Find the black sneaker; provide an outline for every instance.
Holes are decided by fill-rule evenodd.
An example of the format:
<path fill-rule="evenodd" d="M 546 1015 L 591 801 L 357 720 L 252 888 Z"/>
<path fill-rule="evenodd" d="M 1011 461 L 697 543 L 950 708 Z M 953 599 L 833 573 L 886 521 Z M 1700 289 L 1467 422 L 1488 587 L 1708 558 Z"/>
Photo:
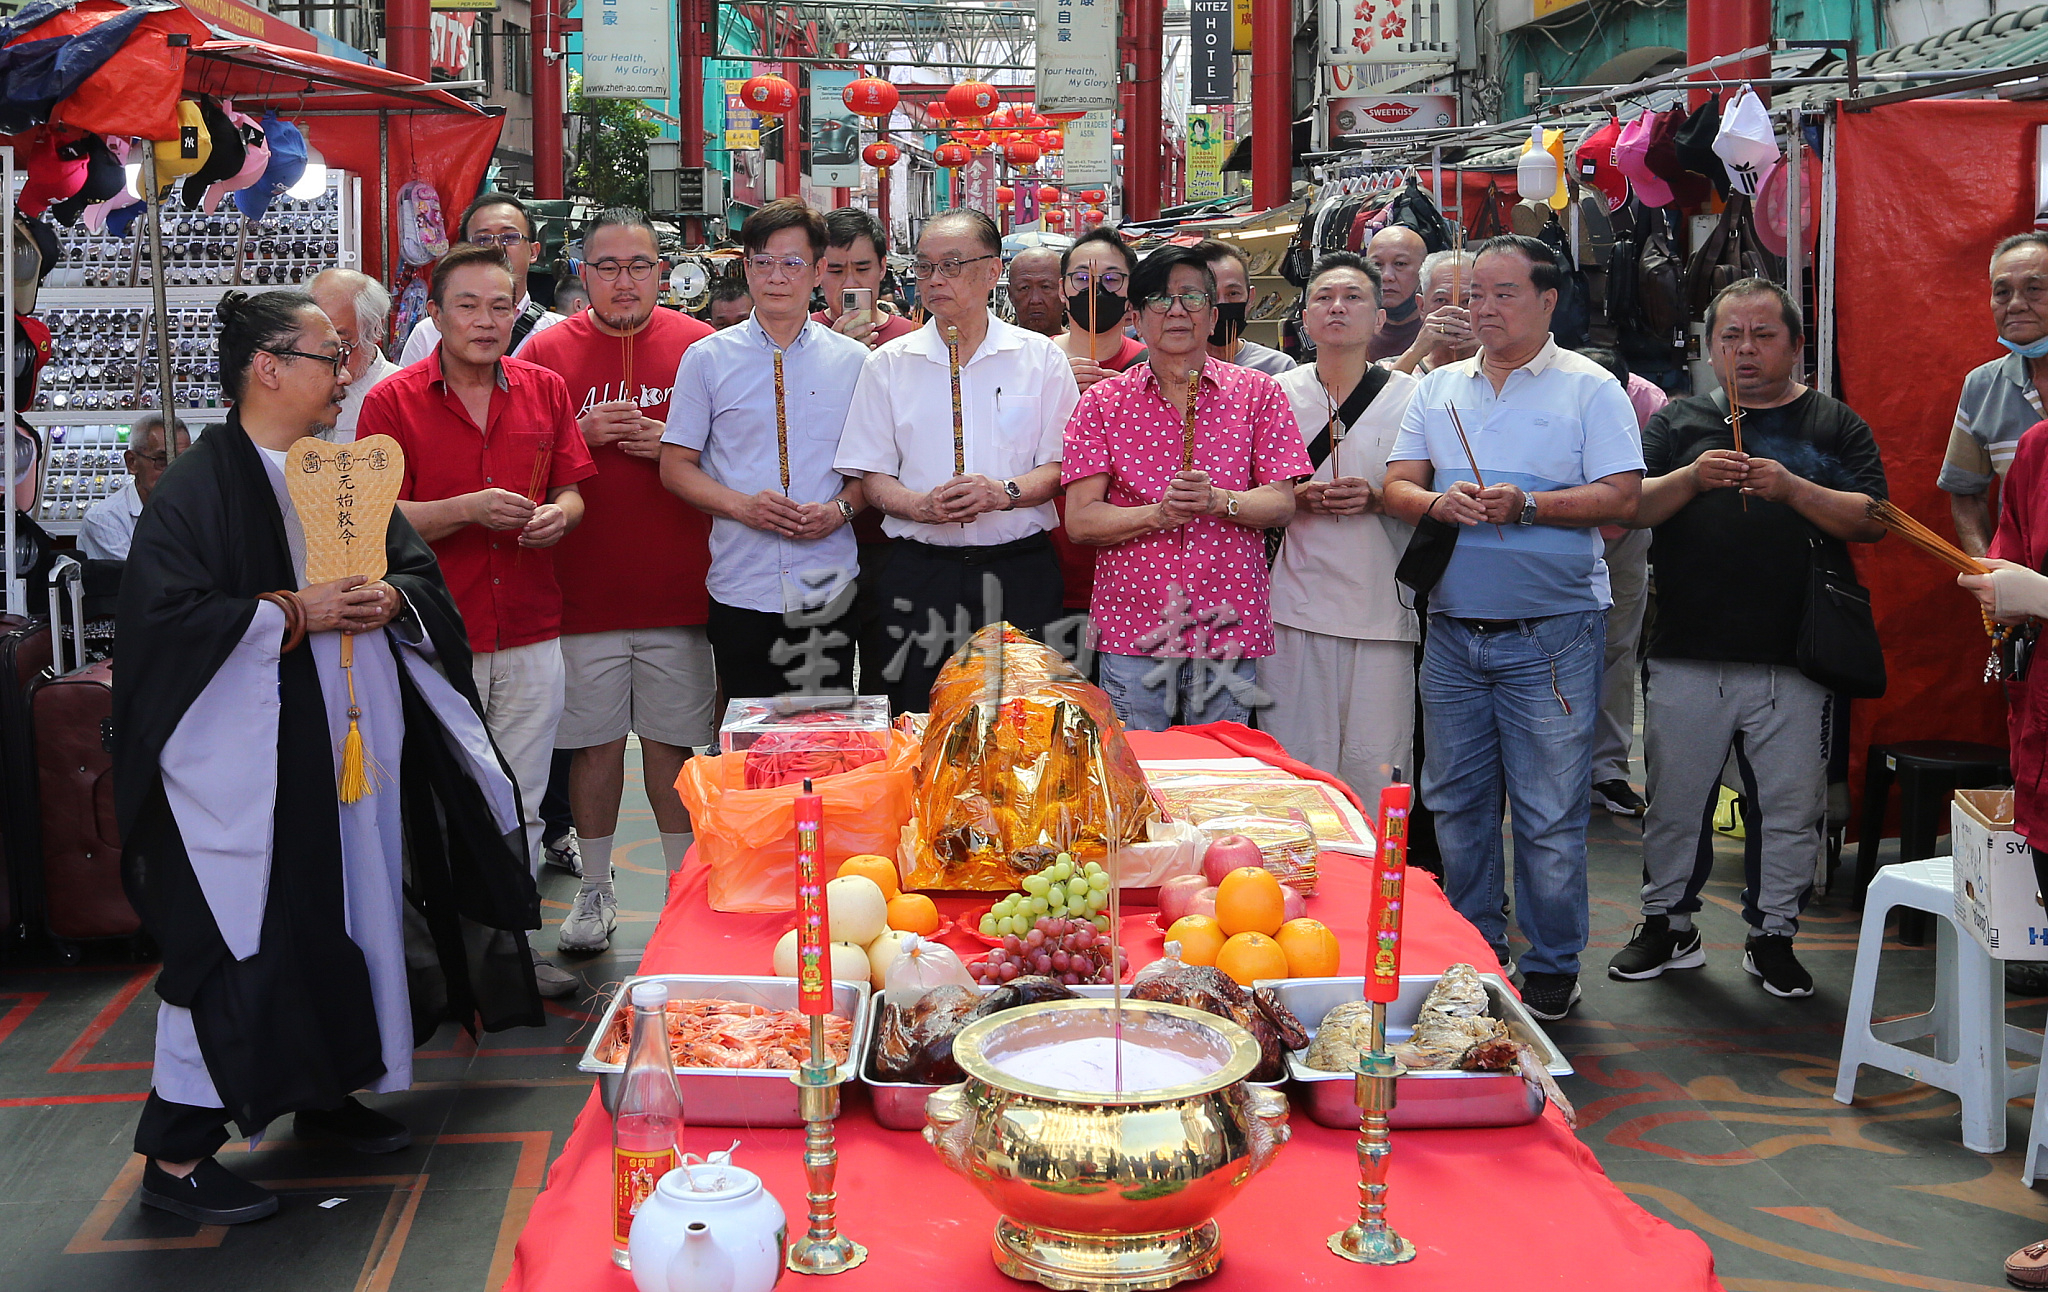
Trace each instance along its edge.
<path fill-rule="evenodd" d="M 1813 993 L 1813 979 L 1794 956 L 1791 936 L 1752 934 L 1747 938 L 1743 966 L 1745 971 L 1760 978 L 1765 991 L 1782 998 L 1810 997 Z"/>
<path fill-rule="evenodd" d="M 1521 990 L 1523 1004 L 1533 1016 L 1544 1021 L 1557 1021 L 1565 1018 L 1571 1007 L 1581 999 L 1582 993 L 1575 974 L 1563 974 L 1525 971 Z"/>
<path fill-rule="evenodd" d="M 2030 997 L 2048 995 L 2048 962 L 2008 961 L 2005 966 L 2004 975 L 2005 984 L 2008 991 L 2018 995 Z"/>
<path fill-rule="evenodd" d="M 1705 962 L 1702 939 L 1697 929 L 1673 930 L 1666 915 L 1649 915 L 1638 925 L 1630 942 L 1611 959 L 1607 971 L 1609 977 L 1620 980 L 1636 981 L 1654 978 L 1671 969 L 1689 969 L 1703 967 Z"/>
<path fill-rule="evenodd" d="M 330 1110 L 303 1110 L 294 1115 L 293 1132 L 299 1139 L 327 1139 L 341 1142 L 360 1152 L 375 1154 L 396 1152 L 409 1146 L 412 1141 L 411 1132 L 403 1123 L 369 1108 L 351 1096 L 338 1108 Z"/>
<path fill-rule="evenodd" d="M 1617 816 L 1639 818 L 1646 815 L 1647 805 L 1626 780 L 1616 778 L 1598 783 L 1592 787 L 1593 804 Z"/>
<path fill-rule="evenodd" d="M 275 1215 L 279 1208 L 278 1198 L 268 1190 L 233 1173 L 211 1156 L 199 1162 L 191 1173 L 181 1179 L 163 1170 L 154 1159 L 148 1160 L 138 1196 L 141 1203 L 202 1224 L 234 1225 Z"/>

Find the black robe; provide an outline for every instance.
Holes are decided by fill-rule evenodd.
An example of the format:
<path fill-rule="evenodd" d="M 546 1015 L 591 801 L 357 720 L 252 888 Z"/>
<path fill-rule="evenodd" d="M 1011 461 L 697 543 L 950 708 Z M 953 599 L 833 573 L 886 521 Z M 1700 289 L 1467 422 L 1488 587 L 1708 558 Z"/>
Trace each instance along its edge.
<path fill-rule="evenodd" d="M 118 603 L 114 680 L 114 783 L 128 896 L 163 953 L 158 995 L 189 1010 L 207 1069 L 229 1113 L 246 1135 L 288 1111 L 332 1107 L 385 1073 L 365 958 L 346 933 L 340 821 L 331 733 L 311 649 L 303 646 L 281 659 L 274 848 L 258 953 L 240 962 L 229 952 L 206 901 L 165 795 L 159 764 L 166 742 L 248 629 L 262 592 L 297 587 L 282 512 L 260 453 L 233 412 L 167 469 L 137 524 Z M 416 1044 L 446 1019 L 487 1030 L 544 1024 L 523 930 L 541 927 L 539 897 L 523 852 L 523 834 L 501 835 L 486 800 L 402 664 L 397 670 L 406 728 L 396 790 L 402 795 L 406 954 Z M 395 510 L 387 533 L 388 582 L 405 596 L 451 685 L 480 713 L 462 622 L 429 547 Z"/>

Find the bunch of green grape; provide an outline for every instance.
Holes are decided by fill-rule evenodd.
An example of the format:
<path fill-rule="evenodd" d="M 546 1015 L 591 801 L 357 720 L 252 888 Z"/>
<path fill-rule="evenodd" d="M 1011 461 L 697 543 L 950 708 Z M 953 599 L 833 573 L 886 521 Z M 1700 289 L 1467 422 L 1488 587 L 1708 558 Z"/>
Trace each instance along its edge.
<path fill-rule="evenodd" d="M 1041 917 L 1082 919 L 1090 923 L 1099 931 L 1109 931 L 1107 911 L 1112 881 L 1110 876 L 1096 861 L 1078 865 L 1070 854 L 1061 852 L 1050 867 L 1022 879 L 1020 892 L 1001 898 L 981 919 L 978 932 L 984 937 L 1025 936 Z"/>

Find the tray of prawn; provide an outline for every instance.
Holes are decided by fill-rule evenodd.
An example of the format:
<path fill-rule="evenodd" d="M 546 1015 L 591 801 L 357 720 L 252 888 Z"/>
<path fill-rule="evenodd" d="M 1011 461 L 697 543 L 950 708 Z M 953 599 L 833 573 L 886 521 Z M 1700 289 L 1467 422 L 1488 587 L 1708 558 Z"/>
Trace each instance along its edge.
<path fill-rule="evenodd" d="M 793 1071 L 808 1053 L 809 1019 L 797 1014 L 798 997 L 795 979 L 721 975 L 655 974 L 629 978 L 608 998 L 578 1070 L 596 1075 L 606 1111 L 613 1111 L 625 1060 L 624 1036 L 630 1021 L 629 990 L 639 982 L 660 982 L 668 988 L 671 1053 L 688 1120 L 697 1126 L 790 1127 L 803 1125 Z M 827 1018 L 827 1047 L 840 1058 L 839 1077 L 843 1083 L 855 1082 L 870 1020 L 870 984 L 836 979 L 832 984 L 832 1013 Z"/>

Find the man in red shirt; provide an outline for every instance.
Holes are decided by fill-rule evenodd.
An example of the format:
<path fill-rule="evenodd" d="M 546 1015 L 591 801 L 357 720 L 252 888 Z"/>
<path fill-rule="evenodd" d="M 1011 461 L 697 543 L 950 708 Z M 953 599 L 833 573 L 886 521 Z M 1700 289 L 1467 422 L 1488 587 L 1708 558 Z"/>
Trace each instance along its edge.
<path fill-rule="evenodd" d="M 550 549 L 581 521 L 585 509 L 577 484 L 595 473 L 562 379 L 549 370 L 506 356 L 518 310 L 512 273 L 500 248 L 464 245 L 453 250 L 434 267 L 428 310 L 441 335 L 433 353 L 380 384 L 365 401 L 358 424 L 359 439 L 386 433 L 399 442 L 407 458 L 398 507 L 433 549 L 464 621 L 472 652 L 472 669 L 487 726 L 519 789 L 529 865 L 537 869 L 541 827 L 539 813 L 565 693 L 561 645 L 562 597 Z M 573 991 L 577 980 L 534 955 L 542 994 L 557 996 Z"/>
<path fill-rule="evenodd" d="M 640 736 L 644 783 L 671 870 L 686 851 L 689 822 L 674 786 L 690 748 L 709 743 L 715 731 L 715 674 L 705 626 L 708 614 L 709 522 L 703 514 L 669 494 L 660 481 L 659 457 L 670 397 L 684 349 L 713 331 L 709 325 L 676 311 L 656 308 L 662 265 L 656 233 L 643 212 L 619 207 L 600 212 L 584 230 L 582 276 L 591 307 L 532 340 L 523 357 L 562 376 L 597 473 L 583 485 L 590 520 L 560 544 L 554 558 L 563 587 L 562 646 L 568 694 L 554 743 L 573 752 L 568 793 L 582 852 L 582 886 L 558 938 L 561 949 L 596 953 L 607 948 L 616 917 L 610 861 L 624 779 L 624 752 L 629 731 Z"/>

